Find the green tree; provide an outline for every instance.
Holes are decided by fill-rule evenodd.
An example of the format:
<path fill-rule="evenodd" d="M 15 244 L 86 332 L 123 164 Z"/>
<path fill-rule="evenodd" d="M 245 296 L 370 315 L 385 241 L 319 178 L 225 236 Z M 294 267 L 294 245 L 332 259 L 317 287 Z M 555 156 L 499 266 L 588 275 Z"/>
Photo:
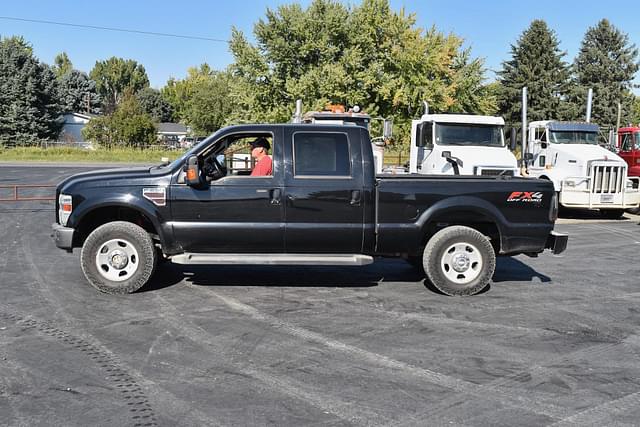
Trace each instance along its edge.
<path fill-rule="evenodd" d="M 499 81 L 501 86 L 498 94 L 499 100 L 499 111 L 508 123 L 514 124 L 519 122 L 522 110 L 521 99 L 521 91 L 524 86 L 528 86 L 528 120 L 561 119 L 567 115 L 567 105 L 564 99 L 567 95 L 570 88 L 570 74 L 569 65 L 562 59 L 567 53 L 560 51 L 558 39 L 554 31 L 549 28 L 544 20 L 533 20 L 530 25 L 521 35 L 516 44 L 511 46 L 511 59 L 502 63 L 503 69 L 499 73 Z"/>
<path fill-rule="evenodd" d="M 186 105 L 184 116 L 185 123 L 192 127 L 197 134 L 203 135 L 212 133 L 224 126 L 232 110 L 232 105 L 230 101 L 230 90 L 229 88 L 231 76 L 225 72 L 216 72 L 194 85 L 192 95 Z"/>
<path fill-rule="evenodd" d="M 57 78 L 59 78 L 65 74 L 70 72 L 73 70 L 73 66 L 66 52 L 62 52 L 56 56 L 54 60 L 54 64 L 52 68 Z"/>
<path fill-rule="evenodd" d="M 617 105 L 619 101 L 622 105 L 622 124 L 630 120 L 634 98 L 632 92 L 634 76 L 639 67 L 637 62 L 638 50 L 635 46 L 629 42 L 629 37 L 614 26 L 607 20 L 603 19 L 595 26 L 588 29 L 582 42 L 580 50 L 574 63 L 576 89 L 572 95 L 573 113 L 575 119 L 585 117 L 587 93 L 589 88 L 593 88 L 594 96 L 592 110 L 592 120 L 603 126 L 615 126 L 617 119 Z"/>
<path fill-rule="evenodd" d="M 33 54 L 31 46 L 21 37 L 8 37 L 0 40 L 0 145 L 10 144 L 25 145 L 35 143 L 43 139 L 54 139 L 58 136 L 62 123 L 61 116 L 62 110 L 59 103 L 57 81 L 49 66 L 40 62 Z"/>
<path fill-rule="evenodd" d="M 173 110 L 175 118 L 180 121 L 185 121 L 187 114 L 188 106 L 197 86 L 211 77 L 215 73 L 208 64 L 204 63 L 197 67 L 192 67 L 188 69 L 187 77 L 183 79 L 170 78 L 165 86 L 161 91 L 163 98 L 169 103 Z"/>
<path fill-rule="evenodd" d="M 173 118 L 173 108 L 163 97 L 159 90 L 148 87 L 138 92 L 136 96 L 143 110 L 152 117 L 155 122 L 171 122 Z"/>
<path fill-rule="evenodd" d="M 149 86 L 149 81 L 144 67 L 133 60 L 126 60 L 121 58 L 113 57 L 103 61 L 97 61 L 90 73 L 90 78 L 96 82 L 97 91 L 103 99 L 103 110 L 107 113 L 113 112 L 122 99 L 125 93 L 129 91 L 135 93 Z"/>
<path fill-rule="evenodd" d="M 60 100 L 64 112 L 82 112 L 92 114 L 98 114 L 101 112 L 102 100 L 96 89 L 96 83 L 88 77 L 86 73 L 76 70 L 72 70 L 58 77 Z"/>
<path fill-rule="evenodd" d="M 640 126 L 640 96 L 635 96 L 634 99 L 632 109 L 631 118 L 631 122 L 630 123 Z M 621 123 L 625 124 L 627 123 L 623 122 Z"/>
<path fill-rule="evenodd" d="M 374 116 L 393 117 L 406 141 L 410 119 L 421 111 L 422 100 L 429 101 L 434 111 L 486 112 L 495 109 L 495 99 L 483 97 L 483 60 L 472 59 L 469 52 L 462 49 L 462 39 L 453 35 L 445 35 L 432 28 L 427 30 L 417 27 L 415 15 L 392 11 L 387 0 L 364 0 L 360 5 L 349 8 L 337 2 L 326 0 L 315 0 L 304 10 L 299 4 L 283 5 L 274 10 L 267 9 L 266 17 L 254 25 L 255 46 L 241 32 L 233 28 L 230 46 L 235 60 L 230 69 L 234 77 L 230 84 L 233 106 L 232 120 L 282 121 L 291 118 L 296 98 L 302 98 L 307 108 L 323 108 L 327 103 L 358 104 Z"/>
<path fill-rule="evenodd" d="M 143 110 L 134 94 L 128 91 L 122 97 L 122 101 L 113 113 L 109 115 L 92 119 L 82 131 L 85 139 L 95 142 L 107 147 L 122 145 L 138 147 L 153 144 L 156 140 L 156 130 L 152 118 Z"/>

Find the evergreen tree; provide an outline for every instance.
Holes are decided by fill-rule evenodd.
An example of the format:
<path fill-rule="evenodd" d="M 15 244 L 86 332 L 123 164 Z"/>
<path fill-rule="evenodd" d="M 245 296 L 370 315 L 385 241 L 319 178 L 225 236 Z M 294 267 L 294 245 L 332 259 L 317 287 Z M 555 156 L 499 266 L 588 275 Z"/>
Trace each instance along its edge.
<path fill-rule="evenodd" d="M 86 73 L 76 70 L 70 70 L 70 71 L 58 77 L 60 100 L 64 113 L 75 112 L 79 112 L 93 114 L 99 114 L 101 111 L 102 100 L 96 89 L 96 83 L 88 77 Z"/>
<path fill-rule="evenodd" d="M 499 112 L 505 119 L 507 123 L 516 124 L 520 121 L 522 109 L 521 100 L 521 90 L 525 85 L 528 89 L 528 120 L 561 119 L 566 116 L 567 106 L 564 100 L 569 90 L 570 78 L 569 65 L 562 60 L 566 53 L 560 50 L 558 39 L 554 31 L 549 28 L 544 20 L 533 20 L 528 29 L 523 32 L 515 45 L 511 45 L 511 60 L 503 62 L 503 69 L 498 73 L 500 86 L 499 95 Z"/>
<path fill-rule="evenodd" d="M 579 53 L 575 60 L 574 65 L 576 88 L 572 96 L 573 111 L 574 119 L 584 119 L 586 112 L 587 89 L 592 88 L 594 93 L 592 109 L 592 121 L 606 127 L 615 126 L 617 119 L 617 103 L 622 103 L 622 124 L 631 121 L 634 97 L 632 93 L 634 75 L 640 66 L 637 62 L 638 50 L 635 45 L 630 44 L 628 35 L 620 31 L 607 20 L 603 19 L 595 26 L 588 29 L 583 39 Z"/>
<path fill-rule="evenodd" d="M 143 110 L 152 117 L 155 122 L 171 122 L 173 117 L 173 108 L 163 97 L 161 93 L 156 89 L 148 87 L 138 92 L 136 96 Z"/>
<path fill-rule="evenodd" d="M 49 66 L 40 62 L 34 56 L 31 46 L 21 37 L 0 38 L 0 145 L 9 144 L 26 145 L 38 142 L 43 139 L 54 139 L 58 136 L 62 123 L 61 116 L 62 110 L 59 103 L 57 82 L 54 75 Z"/>
<path fill-rule="evenodd" d="M 629 124 L 629 123 L 640 126 L 640 96 L 634 96 L 634 98 L 631 115 L 630 120 L 631 121 L 626 122 L 622 122 L 622 124 Z"/>

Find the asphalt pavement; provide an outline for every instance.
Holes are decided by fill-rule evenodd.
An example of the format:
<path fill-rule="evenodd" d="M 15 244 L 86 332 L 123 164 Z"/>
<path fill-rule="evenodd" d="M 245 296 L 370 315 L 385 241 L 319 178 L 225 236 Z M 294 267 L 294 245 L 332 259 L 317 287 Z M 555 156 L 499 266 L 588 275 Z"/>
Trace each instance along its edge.
<path fill-rule="evenodd" d="M 565 215 L 555 229 L 571 234 L 567 251 L 557 256 L 499 258 L 491 287 L 479 296 L 460 298 L 439 295 L 403 260 L 379 260 L 367 267 L 213 267 L 161 264 L 151 285 L 130 296 L 101 295 L 86 283 L 80 267 L 78 249 L 70 254 L 56 248 L 49 236 L 54 216 L 52 201 L 0 202 L 0 426 L 90 425 L 155 426 L 195 425 L 248 426 L 352 425 L 356 426 L 545 425 L 638 425 L 640 414 L 640 217 L 627 215 L 623 220 L 603 220 L 593 215 Z M 31 167 L 0 165 L 0 185 L 27 184 L 56 184 L 64 177 L 87 168 L 65 166 Z"/>

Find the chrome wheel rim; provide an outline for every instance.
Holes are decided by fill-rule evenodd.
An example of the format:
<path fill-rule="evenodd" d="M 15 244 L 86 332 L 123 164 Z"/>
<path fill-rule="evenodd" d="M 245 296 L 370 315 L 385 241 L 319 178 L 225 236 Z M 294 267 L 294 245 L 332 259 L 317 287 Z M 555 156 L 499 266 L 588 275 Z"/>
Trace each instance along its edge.
<path fill-rule="evenodd" d="M 472 244 L 465 242 L 459 242 L 449 246 L 444 252 L 442 256 L 440 265 L 443 273 L 448 280 L 460 285 L 465 285 L 471 282 L 481 275 L 483 264 L 483 259 L 477 247 Z"/>
<path fill-rule="evenodd" d="M 137 250 L 129 241 L 122 239 L 112 239 L 102 244 L 99 248 L 96 255 L 96 266 L 99 273 L 106 279 L 115 282 L 120 282 L 131 278 L 137 270 L 139 266 L 139 258 Z"/>

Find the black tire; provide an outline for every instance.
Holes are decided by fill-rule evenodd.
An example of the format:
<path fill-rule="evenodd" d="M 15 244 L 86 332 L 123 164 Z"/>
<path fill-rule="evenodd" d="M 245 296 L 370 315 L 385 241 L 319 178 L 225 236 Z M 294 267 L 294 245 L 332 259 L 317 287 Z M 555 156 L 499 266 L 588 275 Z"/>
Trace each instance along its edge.
<path fill-rule="evenodd" d="M 625 211 L 627 212 L 634 215 L 640 215 L 640 207 L 636 208 L 628 209 Z"/>
<path fill-rule="evenodd" d="M 602 217 L 609 219 L 617 219 L 621 218 L 624 214 L 625 213 L 624 209 L 600 209 L 600 213 Z"/>
<path fill-rule="evenodd" d="M 82 248 L 81 255 L 81 265 L 85 276 L 91 285 L 102 292 L 110 294 L 126 294 L 135 292 L 147 283 L 155 269 L 157 259 L 156 250 L 149 234 L 142 228 L 132 223 L 120 221 L 115 221 L 103 225 L 95 229 L 87 238 Z M 122 256 L 118 259 L 126 259 L 126 267 L 118 269 L 106 263 L 99 267 L 98 262 L 99 250 L 102 257 L 108 257 L 121 249 L 126 257 Z M 109 246 L 115 246 L 115 250 L 110 252 Z M 115 281 L 109 278 L 118 276 Z"/>
<path fill-rule="evenodd" d="M 489 239 L 477 230 L 464 226 L 450 226 L 438 231 L 428 242 L 423 253 L 423 265 L 428 279 L 438 290 L 447 295 L 454 296 L 464 296 L 477 294 L 487 287 L 495 271 L 496 259 L 494 249 Z M 466 271 L 464 265 L 458 265 L 461 271 L 451 268 L 454 261 L 466 264 Z M 451 261 L 446 259 L 452 257 Z"/>

